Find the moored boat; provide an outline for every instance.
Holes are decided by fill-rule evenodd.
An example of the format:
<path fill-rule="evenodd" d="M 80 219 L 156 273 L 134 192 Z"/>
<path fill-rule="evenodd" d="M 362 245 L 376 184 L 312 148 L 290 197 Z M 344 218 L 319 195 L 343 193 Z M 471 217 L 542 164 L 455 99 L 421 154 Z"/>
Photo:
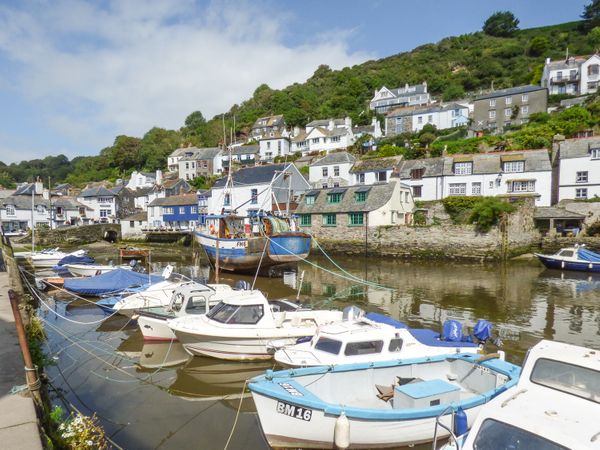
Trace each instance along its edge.
<path fill-rule="evenodd" d="M 479 353 L 481 346 L 490 336 L 490 324 L 481 320 L 476 326 L 474 332 L 476 343 L 470 336 L 465 340 L 458 328 L 462 328 L 457 321 L 447 321 L 444 325 L 445 333 L 442 335 L 432 330 L 410 328 L 405 324 L 389 317 L 374 313 L 369 313 L 365 315 L 363 311 L 355 307 L 347 307 L 344 311 L 344 320 L 319 327 L 314 337 L 308 341 L 281 348 L 276 351 L 274 357 L 277 362 L 285 366 L 300 367 L 380 361 L 394 359 L 423 357 L 453 353 Z"/>
<path fill-rule="evenodd" d="M 73 252 L 67 253 L 61 251 L 57 249 L 53 249 L 49 251 L 34 252 L 30 254 L 29 258 L 33 267 L 36 268 L 51 268 L 56 265 L 64 258 L 67 256 L 77 256 L 75 257 L 83 256 L 88 252 L 84 250 L 78 250 Z"/>
<path fill-rule="evenodd" d="M 113 265 L 91 264 L 70 263 L 63 266 L 68 270 L 68 272 L 74 276 L 83 276 L 85 277 L 101 275 L 105 273 L 110 272 L 117 269 L 127 270 L 131 270 L 132 266 L 124 265 L 117 266 Z"/>
<path fill-rule="evenodd" d="M 271 342 L 276 341 L 284 345 L 294 343 L 300 337 L 312 336 L 319 325 L 342 319 L 342 311 L 320 310 L 307 310 L 302 308 L 292 311 L 273 311 L 269 303 L 261 292 L 255 290 L 234 293 L 214 307 L 205 315 L 179 317 L 168 322 L 169 326 L 187 351 L 191 354 L 231 360 L 252 360 L 271 359 L 275 350 Z"/>
<path fill-rule="evenodd" d="M 593 272 L 600 272 L 600 254 L 592 251 L 586 248 L 582 245 L 576 245 L 576 246 L 562 249 L 553 255 L 534 254 L 547 268 L 554 269 Z"/>
<path fill-rule="evenodd" d="M 97 296 L 113 294 L 117 294 L 133 287 L 138 287 L 160 282 L 164 280 L 164 276 L 153 275 L 119 268 L 100 275 L 91 277 L 79 278 L 66 278 L 63 286 L 67 290 L 80 295 L 93 296 Z"/>
<path fill-rule="evenodd" d="M 453 354 L 380 362 L 290 369 L 277 372 L 268 371 L 264 374 L 251 380 L 248 384 L 255 403 L 263 432 L 271 447 L 318 448 L 377 448 L 409 446 L 432 441 L 437 419 L 448 428 L 452 419 L 452 410 L 463 409 L 469 424 L 473 423 L 477 414 L 484 404 L 516 383 L 520 372 L 519 367 L 504 361 L 502 356 L 482 359 L 480 355 L 466 354 Z M 449 435 L 446 430 L 440 430 L 439 436 Z"/>
<path fill-rule="evenodd" d="M 120 247 L 119 250 L 119 255 L 121 259 L 145 258 L 150 255 L 150 249 L 145 249 L 133 247 Z"/>
<path fill-rule="evenodd" d="M 498 396 L 483 407 L 471 429 L 466 435 L 452 438 L 444 450 L 505 449 L 538 449 L 542 450 L 589 449 L 600 449 L 600 443 L 597 419 L 600 414 L 600 363 L 598 351 L 563 343 L 543 340 L 532 348 L 528 353 L 517 385 Z"/>

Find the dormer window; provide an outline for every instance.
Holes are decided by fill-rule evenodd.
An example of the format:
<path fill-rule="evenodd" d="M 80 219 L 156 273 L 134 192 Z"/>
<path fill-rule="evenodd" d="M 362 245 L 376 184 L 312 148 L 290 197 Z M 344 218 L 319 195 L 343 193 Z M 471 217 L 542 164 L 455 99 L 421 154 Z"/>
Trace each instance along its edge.
<path fill-rule="evenodd" d="M 508 161 L 503 163 L 503 172 L 507 173 L 511 173 L 524 172 L 524 161 Z"/>
<path fill-rule="evenodd" d="M 336 203 L 340 203 L 342 198 L 342 194 L 340 193 L 330 193 L 329 195 L 328 193 L 327 199 L 328 203 L 332 203 L 332 204 Z"/>
<path fill-rule="evenodd" d="M 422 179 L 425 171 L 425 168 L 420 168 L 416 169 L 413 169 L 410 171 L 410 175 L 411 179 L 415 180 L 419 180 Z"/>
<path fill-rule="evenodd" d="M 457 162 L 459 163 L 454 163 L 454 174 L 457 175 L 471 175 L 472 173 L 472 162 Z"/>
<path fill-rule="evenodd" d="M 591 159 L 600 159 L 600 148 L 592 148 L 591 150 L 590 148 L 590 153 Z"/>

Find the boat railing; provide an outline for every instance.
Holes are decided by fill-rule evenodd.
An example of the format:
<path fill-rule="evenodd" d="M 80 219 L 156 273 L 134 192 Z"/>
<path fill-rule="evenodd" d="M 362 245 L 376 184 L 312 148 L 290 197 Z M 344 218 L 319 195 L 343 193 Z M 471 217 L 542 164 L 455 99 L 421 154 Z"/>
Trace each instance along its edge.
<path fill-rule="evenodd" d="M 437 450 L 438 431 L 438 427 L 440 427 L 447 431 L 450 435 L 450 438 L 454 441 L 455 447 L 457 450 L 461 449 L 457 438 L 453 431 L 454 427 L 455 415 L 455 409 L 453 405 L 448 405 L 436 418 L 432 447 L 433 450 Z M 449 413 L 451 413 L 451 421 L 450 428 L 441 422 L 441 418 Z"/>

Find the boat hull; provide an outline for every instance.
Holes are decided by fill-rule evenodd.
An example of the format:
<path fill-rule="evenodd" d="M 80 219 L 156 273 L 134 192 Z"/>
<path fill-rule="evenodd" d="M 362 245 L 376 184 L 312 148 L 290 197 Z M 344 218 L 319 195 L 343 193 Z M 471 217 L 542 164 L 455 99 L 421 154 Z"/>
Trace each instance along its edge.
<path fill-rule="evenodd" d="M 279 234 L 268 238 L 263 236 L 235 239 L 224 239 L 196 231 L 195 236 L 196 240 L 203 248 L 212 264 L 216 265 L 218 244 L 218 250 L 219 268 L 228 271 L 255 271 L 258 267 L 265 268 L 281 264 L 294 263 L 307 257 L 310 252 L 311 238 L 308 234 L 295 232 Z"/>
<path fill-rule="evenodd" d="M 118 268 L 118 266 L 98 265 L 71 264 L 70 264 L 66 264 L 65 266 L 70 273 L 75 276 L 94 276 L 109 272 L 114 270 Z M 130 267 L 121 267 L 128 270 Z"/>
<path fill-rule="evenodd" d="M 600 273 L 600 263 L 596 262 L 584 261 L 568 261 L 558 258 L 546 255 L 536 254 L 536 255 L 542 264 L 549 269 L 566 270 Z"/>
<path fill-rule="evenodd" d="M 162 318 L 157 316 L 152 316 L 145 314 L 140 314 L 137 321 L 145 341 L 169 341 L 178 339 L 169 327 L 167 323 L 168 318 L 166 316 Z M 173 316 L 169 317 L 173 319 Z"/>

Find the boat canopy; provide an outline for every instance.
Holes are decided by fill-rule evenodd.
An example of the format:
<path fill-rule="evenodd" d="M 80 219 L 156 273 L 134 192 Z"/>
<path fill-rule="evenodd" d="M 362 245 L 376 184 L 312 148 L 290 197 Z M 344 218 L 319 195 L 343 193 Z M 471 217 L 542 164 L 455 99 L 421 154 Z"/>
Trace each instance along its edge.
<path fill-rule="evenodd" d="M 578 248 L 577 252 L 579 259 L 592 262 L 600 262 L 600 254 L 594 252 L 585 248 Z"/>
<path fill-rule="evenodd" d="M 95 296 L 112 293 L 116 293 L 130 287 L 144 285 L 150 283 L 157 283 L 164 280 L 163 276 L 150 275 L 125 269 L 119 268 L 97 276 L 86 278 L 81 278 L 65 279 L 64 288 L 70 291 L 78 294 Z"/>

